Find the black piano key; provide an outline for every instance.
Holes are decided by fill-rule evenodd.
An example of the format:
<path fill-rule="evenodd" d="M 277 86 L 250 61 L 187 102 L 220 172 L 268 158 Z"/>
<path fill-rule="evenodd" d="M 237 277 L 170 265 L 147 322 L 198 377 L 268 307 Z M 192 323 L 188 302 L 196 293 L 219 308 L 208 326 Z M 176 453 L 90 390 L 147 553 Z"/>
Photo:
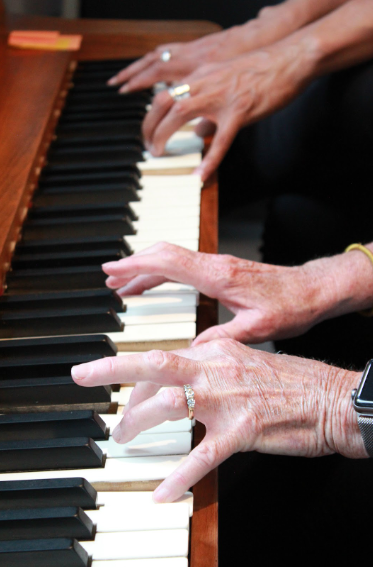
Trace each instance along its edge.
<path fill-rule="evenodd" d="M 141 121 L 131 122 L 128 121 L 124 123 L 120 123 L 97 126 L 97 125 L 84 129 L 71 127 L 57 130 L 55 139 L 51 145 L 51 149 L 63 147 L 73 147 L 79 145 L 87 145 L 100 143 L 104 143 L 109 141 L 134 143 L 142 146 Z"/>
<path fill-rule="evenodd" d="M 89 308 L 84 309 L 80 308 L 68 309 L 55 308 L 46 310 L 42 309 L 23 311 L 0 312 L 0 338 L 14 338 L 46 336 L 94 333 L 98 330 L 101 332 L 119 332 L 123 331 L 124 325 L 119 318 L 114 310 L 103 308 Z M 29 281 L 26 285 L 31 288 Z"/>
<path fill-rule="evenodd" d="M 43 538 L 75 538 L 81 540 L 93 540 L 95 533 L 95 527 L 92 521 L 82 509 L 77 507 L 67 506 L 56 508 L 27 509 L 27 508 L 15 510 L 0 511 L 0 541 L 23 540 L 29 540 Z"/>
<path fill-rule="evenodd" d="M 128 166 L 144 161 L 141 148 L 127 148 L 118 146 L 105 149 L 100 147 L 97 151 L 90 151 L 78 153 L 61 154 L 55 155 L 55 153 L 48 155 L 45 170 L 47 172 L 58 172 L 65 171 L 70 172 L 90 170 L 89 169 L 113 168 L 121 166 Z"/>
<path fill-rule="evenodd" d="M 15 358 L 1 358 L 0 365 L 1 372 L 0 377 L 0 383 L 4 380 L 30 378 L 42 378 L 47 377 L 51 379 L 62 376 L 70 376 L 72 366 L 97 360 L 105 357 L 101 355 L 86 353 L 87 354 L 61 355 L 56 354 L 52 359 L 52 356 L 22 356 Z"/>
<path fill-rule="evenodd" d="M 48 156 L 48 162 L 52 163 L 56 160 L 73 161 L 81 160 L 88 161 L 107 158 L 114 155 L 134 157 L 133 162 L 142 161 L 142 154 L 144 147 L 141 141 L 114 139 L 109 139 L 102 141 L 97 141 L 91 140 L 84 144 L 71 144 L 59 146 L 55 145 L 51 146 Z"/>
<path fill-rule="evenodd" d="M 85 437 L 79 437 L 75 438 L 53 439 L 0 442 L 0 472 L 22 471 L 67 469 L 98 468 L 103 467 L 105 460 L 104 455 L 101 450 L 93 440 Z"/>
<path fill-rule="evenodd" d="M 93 360 L 107 356 L 115 356 L 117 352 L 117 348 L 111 340 L 105 335 L 94 335 L 29 339 L 9 340 L 0 341 L 0 368 L 10 364 L 25 365 L 32 363 L 52 364 L 57 362 L 62 363 L 70 362 L 73 356 L 75 360 L 84 360 L 88 357 Z"/>
<path fill-rule="evenodd" d="M 63 221 L 77 217 L 82 218 L 97 217 L 110 215 L 115 217 L 119 214 L 120 218 L 127 217 L 132 221 L 138 218 L 129 204 L 124 204 L 114 207 L 109 204 L 105 204 L 99 207 L 94 205 L 86 205 L 85 203 L 80 205 L 73 205 L 66 200 L 66 204 L 58 206 L 54 205 L 54 206 L 41 207 L 34 204 L 30 209 L 28 213 L 28 220 L 45 219 L 49 219 L 51 222 L 55 219 L 61 219 Z"/>
<path fill-rule="evenodd" d="M 65 506 L 67 502 L 72 506 L 77 506 L 84 509 L 92 510 L 96 509 L 97 493 L 93 487 L 86 479 L 80 478 L 63 478 L 59 479 L 34 480 L 12 481 L 0 481 L 0 510 L 6 510 L 28 508 L 33 508 L 58 507 Z"/>
<path fill-rule="evenodd" d="M 18 413 L 52 412 L 59 411 L 93 410 L 102 413 L 108 413 L 111 403 L 111 387 L 101 386 L 90 388 L 83 388 L 75 384 L 70 376 L 63 377 L 0 380 L 0 412 L 5 414 Z"/>
<path fill-rule="evenodd" d="M 72 88 L 69 92 L 66 103 L 66 108 L 69 109 L 77 105 L 87 108 L 91 106 L 98 107 L 104 107 L 112 103 L 128 108 L 146 107 L 150 100 L 149 94 L 140 92 L 124 94 L 119 94 L 118 89 L 114 89 L 109 87 L 96 89 L 91 86 L 91 89 L 81 90 Z"/>
<path fill-rule="evenodd" d="M 135 202 L 140 200 L 136 187 L 128 186 L 119 182 L 119 183 L 96 184 L 91 186 L 73 187 L 50 187 L 42 190 L 35 194 L 33 201 L 34 206 L 41 209 L 68 206 L 85 207 L 86 209 L 100 207 L 120 207 L 130 202 Z M 138 220 L 131 207 L 127 214 L 131 220 Z"/>
<path fill-rule="evenodd" d="M 93 171 L 89 170 L 81 172 L 50 172 L 43 170 L 39 179 L 39 187 L 38 191 L 46 191 L 51 192 L 55 191 L 57 187 L 65 187 L 69 186 L 77 189 L 83 185 L 88 186 L 92 186 L 96 184 L 102 185 L 106 183 L 116 182 L 117 183 L 130 184 L 136 188 L 140 187 L 139 181 L 141 174 L 136 164 L 130 164 L 132 165 L 122 166 L 108 170 L 108 168 L 103 168 L 102 171 L 98 170 Z"/>
<path fill-rule="evenodd" d="M 93 307 L 111 309 L 118 313 L 126 310 L 123 301 L 117 293 L 107 288 L 101 288 L 92 290 L 59 292 L 45 292 L 43 293 L 37 292 L 33 294 L 11 295 L 6 294 L 0 297 L 0 312 L 13 312 L 16 310 L 31 311 L 43 309 L 45 310 L 56 309 L 57 306 L 62 309 L 89 308 Z"/>
<path fill-rule="evenodd" d="M 89 265 L 100 265 L 106 262 L 122 260 L 125 256 L 121 250 L 90 250 L 92 251 L 64 253 L 58 255 L 48 254 L 17 254 L 12 257 L 12 270 L 20 270 L 37 268 L 58 268 Z"/>
<path fill-rule="evenodd" d="M 83 290 L 104 287 L 107 276 L 102 270 L 101 266 L 84 266 L 80 267 L 66 267 L 64 268 L 16 270 L 9 272 L 7 279 L 7 288 L 10 293 L 29 293 L 33 291 L 54 291 Z"/>
<path fill-rule="evenodd" d="M 0 561 L 1 567 L 90 567 L 91 561 L 87 553 L 77 540 L 59 538 L 61 539 L 18 540 L 0 542 Z"/>
<path fill-rule="evenodd" d="M 71 239 L 67 238 L 63 240 L 37 241 L 21 242 L 17 244 L 16 253 L 24 255 L 32 254 L 56 254 L 54 255 L 87 252 L 91 251 L 96 248 L 102 250 L 110 250 L 115 247 L 119 247 L 125 256 L 131 255 L 132 251 L 129 245 L 122 236 L 114 237 L 96 236 L 88 238 Z"/>
<path fill-rule="evenodd" d="M 128 216 L 109 214 L 104 213 L 99 215 L 87 215 L 74 217 L 33 219 L 27 220 L 24 224 L 22 234 L 22 241 L 49 240 L 63 240 L 67 238 L 70 240 L 82 238 L 94 237 L 99 234 L 102 237 L 110 237 L 114 238 L 122 236 L 135 234 L 136 232 Z"/>
<path fill-rule="evenodd" d="M 116 123 L 119 121 L 143 121 L 147 110 L 138 108 L 137 109 L 127 108 L 114 108 L 110 107 L 92 110 L 68 111 L 65 110 L 59 121 L 59 128 L 73 125 L 77 127 L 85 128 L 89 127 L 94 123 L 97 125 L 111 122 Z"/>
<path fill-rule="evenodd" d="M 78 437 L 87 437 L 96 440 L 104 440 L 108 438 L 108 429 L 105 423 L 97 413 L 91 410 L 83 411 L 55 412 L 0 415 L 0 441 L 15 441 L 37 439 L 49 439 Z"/>

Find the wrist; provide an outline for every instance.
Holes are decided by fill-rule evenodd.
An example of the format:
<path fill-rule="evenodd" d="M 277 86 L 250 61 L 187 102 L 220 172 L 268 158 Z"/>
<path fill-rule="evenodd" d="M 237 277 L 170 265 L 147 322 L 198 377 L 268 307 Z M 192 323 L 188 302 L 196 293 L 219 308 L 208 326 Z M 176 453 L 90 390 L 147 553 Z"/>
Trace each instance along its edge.
<path fill-rule="evenodd" d="M 310 294 L 312 299 L 311 304 L 317 314 L 317 322 L 327 319 L 362 310 L 371 308 L 373 304 L 373 265 L 367 256 L 358 249 L 338 255 L 309 262 L 303 265 L 302 269 L 306 275 L 306 279 L 309 283 Z M 368 244 L 367 248 L 373 251 L 373 246 Z"/>
<path fill-rule="evenodd" d="M 368 455 L 365 449 L 361 434 L 359 429 L 357 415 L 353 407 L 351 396 L 352 390 L 358 386 L 361 378 L 362 372 L 354 372 L 331 367 L 330 373 L 326 381 L 326 394 L 325 405 L 326 409 L 325 430 L 325 443 L 331 452 L 339 453 L 350 458 L 367 458 Z"/>

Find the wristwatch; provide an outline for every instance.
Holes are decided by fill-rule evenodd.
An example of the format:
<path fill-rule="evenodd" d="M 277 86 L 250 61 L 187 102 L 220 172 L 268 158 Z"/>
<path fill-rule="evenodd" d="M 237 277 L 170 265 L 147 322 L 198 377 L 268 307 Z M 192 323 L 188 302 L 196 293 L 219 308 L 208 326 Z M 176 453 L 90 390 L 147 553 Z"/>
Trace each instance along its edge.
<path fill-rule="evenodd" d="M 365 368 L 358 388 L 352 391 L 352 396 L 353 406 L 358 415 L 358 423 L 366 450 L 370 457 L 373 457 L 373 358 L 367 364 Z"/>

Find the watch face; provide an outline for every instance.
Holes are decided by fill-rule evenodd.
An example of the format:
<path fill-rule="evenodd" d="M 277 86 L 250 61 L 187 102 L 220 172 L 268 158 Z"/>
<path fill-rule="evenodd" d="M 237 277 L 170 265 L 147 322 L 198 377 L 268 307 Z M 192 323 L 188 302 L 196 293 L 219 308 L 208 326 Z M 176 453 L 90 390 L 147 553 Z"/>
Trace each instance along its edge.
<path fill-rule="evenodd" d="M 362 380 L 357 392 L 354 404 L 357 408 L 373 408 L 373 361 L 370 361 L 369 365 L 363 375 Z"/>

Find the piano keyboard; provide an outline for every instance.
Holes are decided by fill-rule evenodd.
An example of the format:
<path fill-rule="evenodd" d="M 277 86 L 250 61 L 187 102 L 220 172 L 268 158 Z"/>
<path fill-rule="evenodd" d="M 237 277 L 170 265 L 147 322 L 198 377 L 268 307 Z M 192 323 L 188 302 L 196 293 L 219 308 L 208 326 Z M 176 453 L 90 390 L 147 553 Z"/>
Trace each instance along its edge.
<path fill-rule="evenodd" d="M 98 495 L 99 509 L 83 512 L 69 499 L 60 507 L 6 510 L 2 521 L 0 504 L 0 531 L 7 524 L 0 545 L 0 564 L 5 567 L 55 565 L 72 566 L 114 567 L 187 567 L 189 517 L 192 509 L 190 494 L 183 502 L 170 505 L 154 505 L 150 493 L 137 490 L 152 490 L 181 463 L 191 449 L 191 422 L 187 419 L 177 422 L 168 422 L 142 433 L 125 446 L 114 443 L 111 434 L 121 416 L 117 414 L 127 402 L 132 388 L 124 385 L 116 391 L 106 388 L 81 389 L 72 382 L 69 370 L 73 364 L 115 354 L 117 346 L 123 355 L 156 347 L 171 348 L 187 346 L 196 334 L 197 291 L 189 286 L 168 283 L 139 297 L 126 298 L 125 303 L 105 286 L 100 264 L 136 252 L 163 240 L 198 251 L 201 180 L 189 174 L 201 160 L 201 140 L 189 132 L 179 132 L 169 141 L 164 158 L 153 158 L 142 149 L 140 126 L 150 95 L 120 97 L 102 84 L 123 62 L 79 64 L 47 160 L 20 241 L 16 247 L 6 293 L 0 300 L 0 351 L 2 355 L 0 386 L 0 496 L 2 486 L 36 485 L 40 483 L 68 483 L 82 477 L 100 491 Z M 93 541 L 77 537 L 67 529 L 58 535 L 50 528 L 48 539 L 37 530 L 38 524 L 51 526 L 54 516 L 64 526 L 82 517 L 95 533 Z M 13 537 L 9 537 L 9 524 L 12 520 L 19 527 Z M 30 541 L 21 530 L 35 529 Z"/>

